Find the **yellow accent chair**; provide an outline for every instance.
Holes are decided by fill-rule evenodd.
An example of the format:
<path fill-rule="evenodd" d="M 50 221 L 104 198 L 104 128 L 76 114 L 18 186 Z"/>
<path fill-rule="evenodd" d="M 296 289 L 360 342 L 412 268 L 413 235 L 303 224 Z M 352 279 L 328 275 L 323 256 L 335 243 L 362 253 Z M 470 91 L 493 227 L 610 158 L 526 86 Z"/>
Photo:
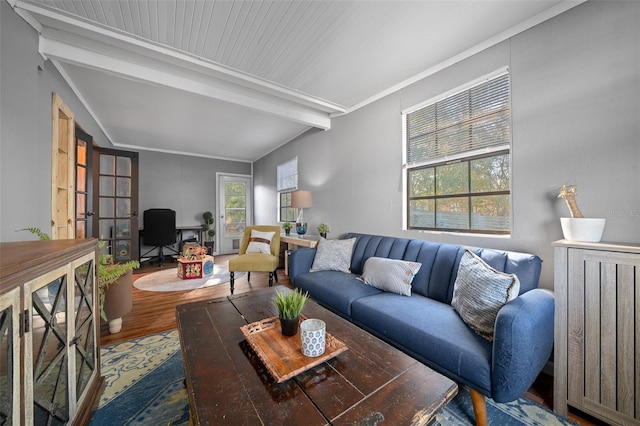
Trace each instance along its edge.
<path fill-rule="evenodd" d="M 228 261 L 228 266 L 230 273 L 230 290 L 232 295 L 234 292 L 234 271 L 247 272 L 247 278 L 249 282 L 251 272 L 269 272 L 269 286 L 273 286 L 273 280 L 278 281 L 276 270 L 279 265 L 280 235 L 280 226 L 262 225 L 245 226 L 243 237 L 238 256 Z M 247 247 L 249 246 L 252 230 L 263 232 L 274 232 L 270 245 L 270 253 L 246 253 Z"/>

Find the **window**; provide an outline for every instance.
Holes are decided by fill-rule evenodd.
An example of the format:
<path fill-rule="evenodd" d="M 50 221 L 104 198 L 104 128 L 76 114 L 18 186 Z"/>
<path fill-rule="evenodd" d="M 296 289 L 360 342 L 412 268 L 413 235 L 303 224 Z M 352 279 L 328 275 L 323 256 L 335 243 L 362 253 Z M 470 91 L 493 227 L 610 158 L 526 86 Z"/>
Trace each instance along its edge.
<path fill-rule="evenodd" d="M 478 83 L 403 114 L 405 135 L 406 223 L 408 229 L 439 230 L 476 233 L 509 234 L 511 226 L 510 159 L 511 131 L 509 73 L 504 72 Z"/>
<path fill-rule="evenodd" d="M 297 189 L 298 181 L 298 176 L 297 157 L 293 159 L 281 164 L 277 168 L 277 179 L 278 205 L 279 211 L 278 216 L 280 222 L 295 222 L 297 215 L 297 209 L 291 207 L 291 192 Z"/>

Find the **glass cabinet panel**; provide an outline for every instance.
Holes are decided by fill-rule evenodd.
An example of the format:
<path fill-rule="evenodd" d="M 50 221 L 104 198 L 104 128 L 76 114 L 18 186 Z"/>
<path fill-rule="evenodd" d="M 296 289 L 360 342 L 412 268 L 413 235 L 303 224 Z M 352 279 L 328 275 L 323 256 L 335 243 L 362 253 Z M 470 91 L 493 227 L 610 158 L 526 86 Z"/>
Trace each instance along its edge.
<path fill-rule="evenodd" d="M 32 369 L 33 391 L 33 416 L 34 424 L 61 425 L 66 423 L 69 419 L 68 377 L 67 332 L 67 275 L 63 273 L 49 281 L 45 285 L 34 290 L 31 295 L 32 305 L 32 316 L 31 320 L 32 328 Z"/>
<path fill-rule="evenodd" d="M 94 286 L 93 273 L 94 260 L 89 260 L 74 270 L 74 318 L 75 336 L 72 342 L 75 347 L 75 370 L 76 392 L 76 401 L 79 401 L 87 386 L 96 368 L 95 362 L 96 356 L 96 348 L 94 314 Z"/>
<path fill-rule="evenodd" d="M 18 316 L 20 308 L 19 289 L 15 289 L 0 297 L 0 425 L 18 425 L 20 422 L 20 395 L 19 388 L 20 378 L 19 374 L 20 364 L 19 352 L 20 348 L 19 341 L 19 325 Z"/>

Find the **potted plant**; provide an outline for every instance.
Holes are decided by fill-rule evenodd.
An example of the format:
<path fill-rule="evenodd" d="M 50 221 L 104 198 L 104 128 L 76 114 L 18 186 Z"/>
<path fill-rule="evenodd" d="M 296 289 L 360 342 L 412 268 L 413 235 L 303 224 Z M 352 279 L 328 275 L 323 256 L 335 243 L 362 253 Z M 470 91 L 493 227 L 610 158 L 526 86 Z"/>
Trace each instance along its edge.
<path fill-rule="evenodd" d="M 307 292 L 303 293 L 298 289 L 293 290 L 295 291 L 277 291 L 276 295 L 273 298 L 273 302 L 277 309 L 278 310 L 282 334 L 286 336 L 293 336 L 297 334 L 298 330 L 300 315 L 305 304 L 309 296 Z"/>
<path fill-rule="evenodd" d="M 317 227 L 317 230 L 321 237 L 326 238 L 327 234 L 331 231 L 330 230 L 328 225 L 324 223 L 320 223 Z"/>
<path fill-rule="evenodd" d="M 557 198 L 564 198 L 570 211 L 571 218 L 562 217 L 561 222 L 564 238 L 571 241 L 599 242 L 601 238 L 605 224 L 605 218 L 585 218 L 578 207 L 576 199 L 577 189 L 576 185 L 563 185 Z"/>
<path fill-rule="evenodd" d="M 215 229 L 213 227 L 215 220 L 212 211 L 207 211 L 202 214 L 204 222 L 202 225 L 202 228 L 204 240 L 204 244 L 207 248 L 208 254 L 213 255 L 215 242 L 214 237 L 216 233 Z"/>
<path fill-rule="evenodd" d="M 285 233 L 288 237 L 290 234 L 290 232 L 293 226 L 291 222 L 287 221 L 283 223 L 282 227 L 285 231 Z"/>
<path fill-rule="evenodd" d="M 133 284 L 132 271 L 140 266 L 139 262 L 135 260 L 131 260 L 123 263 L 115 263 L 111 255 L 103 253 L 104 241 L 99 241 L 98 248 L 100 253 L 98 261 L 98 269 L 97 276 L 101 318 L 109 323 L 109 330 L 112 334 L 121 331 L 122 317 L 131 311 L 132 307 L 132 290 Z"/>

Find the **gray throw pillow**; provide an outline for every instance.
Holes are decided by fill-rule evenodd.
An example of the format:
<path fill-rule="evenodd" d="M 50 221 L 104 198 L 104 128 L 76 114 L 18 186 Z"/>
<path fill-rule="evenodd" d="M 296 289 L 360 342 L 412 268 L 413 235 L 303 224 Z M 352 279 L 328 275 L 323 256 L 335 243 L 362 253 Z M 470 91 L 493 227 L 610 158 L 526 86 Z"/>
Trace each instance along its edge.
<path fill-rule="evenodd" d="M 317 246 L 317 250 L 314 259 L 310 272 L 326 270 L 332 270 L 345 272 L 349 273 L 352 254 L 356 238 L 345 239 L 341 240 L 328 240 L 321 238 Z"/>
<path fill-rule="evenodd" d="M 452 305 L 464 321 L 468 325 L 477 333 L 489 341 L 493 341 L 494 326 L 497 315 L 502 306 L 518 296 L 520 288 L 520 282 L 515 274 L 507 274 L 496 270 L 490 266 L 482 259 L 470 251 L 466 250 L 461 259 L 457 276 L 454 286 Z"/>
<path fill-rule="evenodd" d="M 360 278 L 364 283 L 385 291 L 392 292 L 402 295 L 411 296 L 411 284 L 415 275 L 421 267 L 421 263 L 392 259 L 376 257 L 370 257 L 365 262 L 363 273 Z"/>

